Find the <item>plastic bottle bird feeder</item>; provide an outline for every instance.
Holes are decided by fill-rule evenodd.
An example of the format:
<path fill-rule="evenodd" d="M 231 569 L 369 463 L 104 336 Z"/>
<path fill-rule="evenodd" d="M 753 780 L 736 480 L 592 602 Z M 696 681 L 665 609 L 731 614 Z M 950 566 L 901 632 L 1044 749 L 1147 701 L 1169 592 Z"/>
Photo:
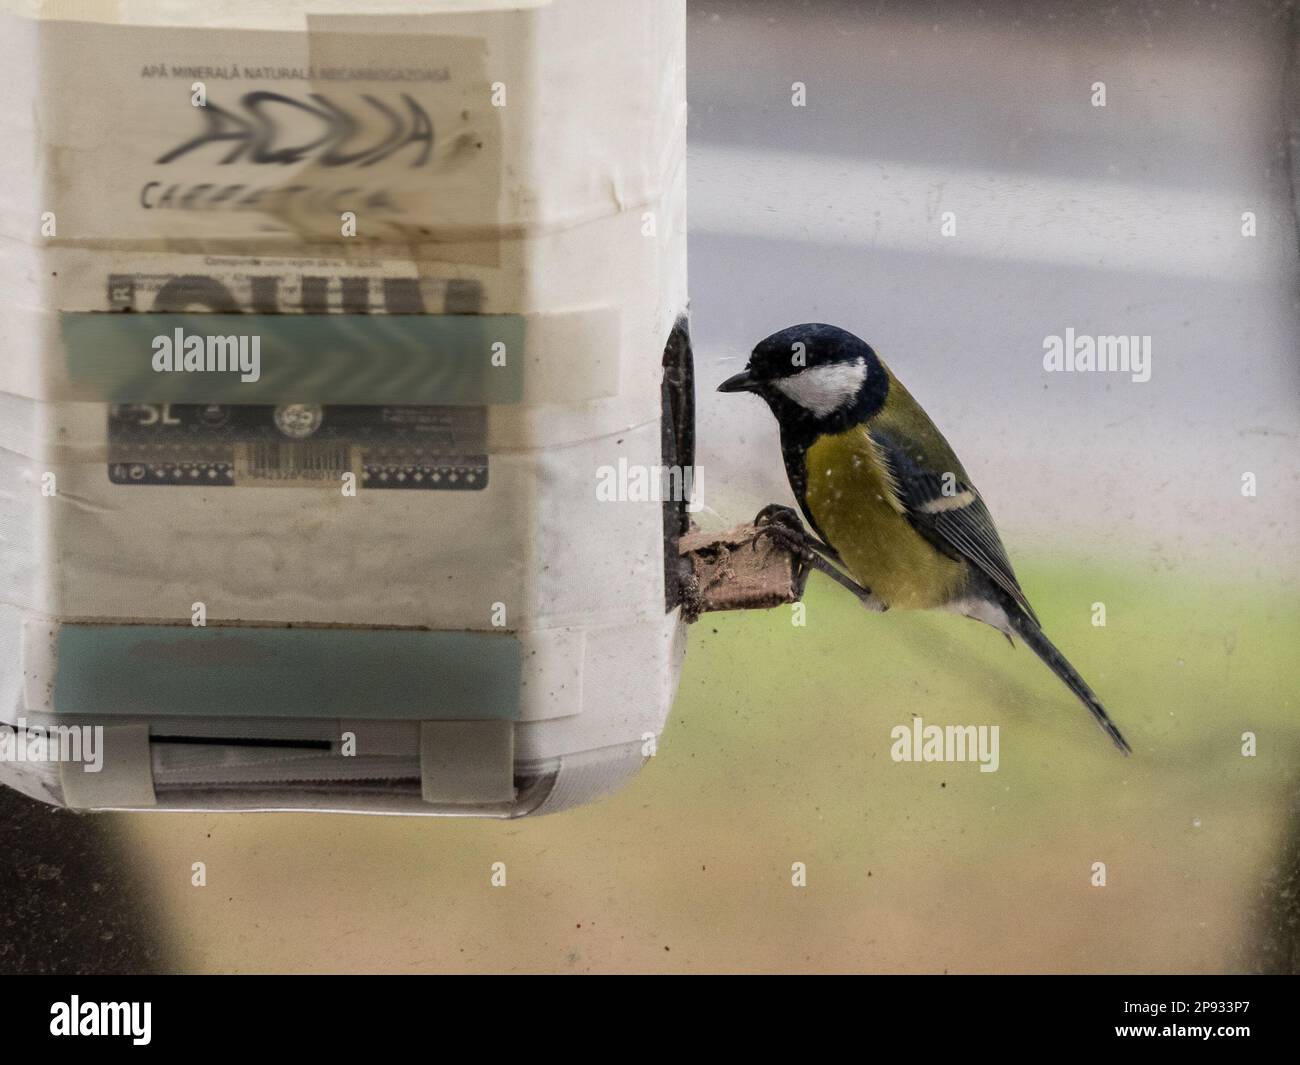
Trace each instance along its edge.
<path fill-rule="evenodd" d="M 684 4 L 678 0 L 419 0 L 396 14 L 359 14 L 355 0 L 115 7 L 64 5 L 38 18 L 16 0 L 0 0 L 0 247 L 0 530 L 0 778 L 32 796 L 78 808 L 279 809 L 511 816 L 560 810 L 611 791 L 639 770 L 665 722 L 682 659 L 685 505 L 600 501 L 596 471 L 621 460 L 642 468 L 691 464 L 694 412 L 686 308 Z"/>

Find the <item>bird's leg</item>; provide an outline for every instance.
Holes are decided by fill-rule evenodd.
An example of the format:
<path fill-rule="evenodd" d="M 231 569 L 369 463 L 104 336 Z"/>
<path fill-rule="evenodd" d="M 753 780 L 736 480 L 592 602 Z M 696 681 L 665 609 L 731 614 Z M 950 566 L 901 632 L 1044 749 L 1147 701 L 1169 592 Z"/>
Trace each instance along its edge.
<path fill-rule="evenodd" d="M 835 566 L 830 560 L 819 553 L 821 541 L 799 530 L 793 530 L 784 525 L 772 524 L 761 529 L 759 536 L 770 536 L 795 556 L 799 569 L 796 579 L 797 590 L 801 595 L 809 573 L 814 570 L 822 573 L 854 595 L 862 604 L 870 609 L 881 612 L 888 608 L 870 590 L 863 587 Z"/>
<path fill-rule="evenodd" d="M 882 613 L 888 606 L 834 565 L 843 561 L 834 549 L 806 531 L 797 515 L 791 508 L 773 504 L 764 508 L 753 520 L 759 531 L 754 541 L 755 547 L 762 536 L 770 536 L 796 557 L 799 568 L 795 581 L 797 591 L 801 596 L 809 574 L 813 569 L 822 573 L 850 592 L 866 607 Z"/>
<path fill-rule="evenodd" d="M 828 559 L 838 565 L 843 565 L 841 557 L 833 547 L 804 530 L 802 521 L 793 508 L 779 504 L 769 504 L 760 510 L 753 520 L 755 527 L 762 528 L 779 525 L 787 528 L 804 538 L 812 549 L 817 551 L 822 557 Z"/>

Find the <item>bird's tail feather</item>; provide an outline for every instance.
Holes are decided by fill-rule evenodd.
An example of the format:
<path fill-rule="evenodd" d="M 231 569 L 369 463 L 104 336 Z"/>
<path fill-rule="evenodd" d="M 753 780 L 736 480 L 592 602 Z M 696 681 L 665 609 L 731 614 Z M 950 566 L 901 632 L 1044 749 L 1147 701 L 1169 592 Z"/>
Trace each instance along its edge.
<path fill-rule="evenodd" d="M 1039 625 L 1021 611 L 1008 609 L 1008 619 L 1016 632 L 1033 652 L 1054 672 L 1089 710 L 1102 728 L 1124 754 L 1131 754 L 1131 748 L 1117 727 L 1112 721 L 1097 696 L 1065 657 L 1046 636 Z"/>

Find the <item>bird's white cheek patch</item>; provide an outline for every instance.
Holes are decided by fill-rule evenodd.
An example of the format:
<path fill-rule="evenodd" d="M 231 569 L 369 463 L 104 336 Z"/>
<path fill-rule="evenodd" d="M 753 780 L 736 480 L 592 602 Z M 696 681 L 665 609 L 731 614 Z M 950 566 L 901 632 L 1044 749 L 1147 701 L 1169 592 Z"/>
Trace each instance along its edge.
<path fill-rule="evenodd" d="M 851 363 L 842 363 L 808 368 L 792 376 L 775 382 L 775 387 L 796 403 L 818 416 L 825 416 L 839 409 L 856 398 L 868 373 L 865 360 L 858 359 Z"/>

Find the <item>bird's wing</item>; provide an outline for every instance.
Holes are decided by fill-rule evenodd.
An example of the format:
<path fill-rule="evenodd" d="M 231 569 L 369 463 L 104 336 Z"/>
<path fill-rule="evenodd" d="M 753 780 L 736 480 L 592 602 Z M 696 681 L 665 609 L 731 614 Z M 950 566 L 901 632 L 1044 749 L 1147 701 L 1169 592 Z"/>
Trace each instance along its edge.
<path fill-rule="evenodd" d="M 968 561 L 1011 597 L 1036 624 L 1038 619 L 1020 587 L 987 507 L 948 445 L 922 412 L 928 430 L 923 439 L 911 444 L 889 426 L 874 427 L 868 431 L 891 475 L 898 503 L 913 527 L 945 553 Z"/>

